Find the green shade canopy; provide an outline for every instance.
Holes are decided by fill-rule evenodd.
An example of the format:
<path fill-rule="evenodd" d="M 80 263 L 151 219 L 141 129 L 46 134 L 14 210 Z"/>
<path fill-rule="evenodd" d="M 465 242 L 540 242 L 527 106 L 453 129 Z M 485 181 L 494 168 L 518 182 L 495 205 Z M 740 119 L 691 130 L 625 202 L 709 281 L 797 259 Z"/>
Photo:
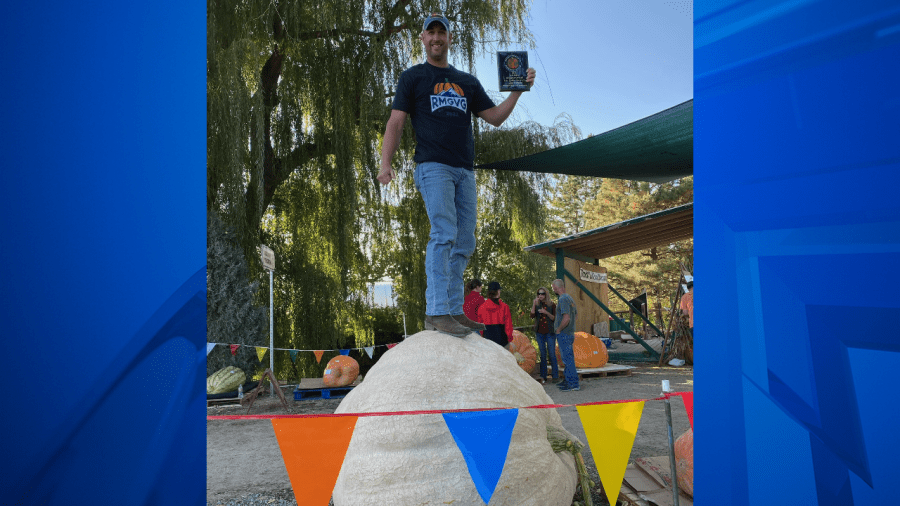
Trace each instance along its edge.
<path fill-rule="evenodd" d="M 693 237 L 693 202 L 684 205 L 612 224 L 540 244 L 524 247 L 525 251 L 555 257 L 558 250 L 563 250 L 567 256 L 589 262 L 631 252 L 650 249 L 655 246 L 667 245 L 677 241 Z"/>
<path fill-rule="evenodd" d="M 479 165 L 479 169 L 511 170 L 599 177 L 662 183 L 692 175 L 693 169 L 693 100 L 688 101 L 645 118 L 598 135 L 561 147 L 514 159 Z"/>

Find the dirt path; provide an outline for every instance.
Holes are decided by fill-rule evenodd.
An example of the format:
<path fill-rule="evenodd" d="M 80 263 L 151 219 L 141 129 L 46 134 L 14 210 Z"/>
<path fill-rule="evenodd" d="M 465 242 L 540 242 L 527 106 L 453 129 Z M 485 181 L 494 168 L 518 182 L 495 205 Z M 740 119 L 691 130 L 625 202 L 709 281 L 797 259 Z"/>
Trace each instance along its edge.
<path fill-rule="evenodd" d="M 207 424 L 207 502 L 212 506 L 253 492 L 280 497 L 292 497 L 291 488 L 270 420 L 209 420 Z M 554 384 L 543 385 L 546 391 L 557 404 L 578 404 L 598 401 L 632 399 L 653 399 L 661 394 L 661 380 L 668 379 L 673 390 L 678 392 L 693 391 L 693 368 L 653 367 L 643 364 L 630 364 L 638 367 L 631 375 L 583 380 L 579 392 L 560 392 Z M 630 459 L 667 455 L 668 442 L 664 401 L 652 401 L 645 403 Z M 293 401 L 291 390 L 285 390 L 292 414 L 334 413 L 341 399 Z M 587 439 L 575 406 L 558 409 L 564 427 L 586 444 Z M 673 423 L 673 432 L 676 438 L 690 427 L 683 404 L 679 398 L 671 401 Z M 286 412 L 278 400 L 266 397 L 255 402 L 251 414 L 282 414 Z M 247 413 L 246 407 L 208 408 L 208 415 L 234 415 Z M 585 461 L 593 480 L 600 483 L 589 447 L 584 450 Z M 598 494 L 593 494 L 595 504 L 605 504 Z"/>

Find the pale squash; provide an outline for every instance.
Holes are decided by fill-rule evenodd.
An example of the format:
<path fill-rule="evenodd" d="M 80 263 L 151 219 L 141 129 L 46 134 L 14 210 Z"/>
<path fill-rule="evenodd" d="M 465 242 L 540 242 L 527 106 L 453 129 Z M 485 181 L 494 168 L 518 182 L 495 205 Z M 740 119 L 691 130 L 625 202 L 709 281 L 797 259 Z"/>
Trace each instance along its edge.
<path fill-rule="evenodd" d="M 609 357 L 607 349 L 604 343 L 598 338 L 585 332 L 576 332 L 573 344 L 573 351 L 576 368 L 582 369 L 589 368 L 602 368 L 608 363 Z M 556 352 L 560 369 L 564 369 L 564 365 L 559 348 L 557 343 Z"/>
<path fill-rule="evenodd" d="M 345 397 L 335 412 L 344 413 L 506 407 L 519 407 L 554 403 L 542 387 L 520 368 L 511 353 L 474 333 L 462 339 L 435 331 L 424 331 L 411 336 L 384 354 L 368 373 L 365 380 Z M 464 458 L 440 414 L 359 417 L 333 493 L 334 506 L 418 506 L 422 504 L 464 506 L 484 506 L 469 474 Z M 555 453 L 547 439 L 548 425 L 564 431 L 558 412 L 553 409 L 519 409 L 504 468 L 490 504 L 526 506 L 571 506 L 577 477 L 574 457 L 568 453 Z"/>
<path fill-rule="evenodd" d="M 534 368 L 537 358 L 537 353 L 529 338 L 520 331 L 514 330 L 512 343 L 515 349 L 513 353 L 516 358 L 519 365 L 526 373 L 530 374 Z"/>
<path fill-rule="evenodd" d="M 676 459 L 676 471 L 679 490 L 692 497 L 693 493 L 693 429 L 689 429 L 677 439 L 674 445 L 674 451 Z"/>
<path fill-rule="evenodd" d="M 326 387 L 340 387 L 350 385 L 359 376 L 359 365 L 356 360 L 348 356 L 343 355 L 339 355 L 332 358 L 327 364 L 323 376 L 323 381 Z"/>
<path fill-rule="evenodd" d="M 228 366 L 217 371 L 207 378 L 207 394 L 216 394 L 234 391 L 246 381 L 246 375 L 242 370 L 233 366 Z"/>

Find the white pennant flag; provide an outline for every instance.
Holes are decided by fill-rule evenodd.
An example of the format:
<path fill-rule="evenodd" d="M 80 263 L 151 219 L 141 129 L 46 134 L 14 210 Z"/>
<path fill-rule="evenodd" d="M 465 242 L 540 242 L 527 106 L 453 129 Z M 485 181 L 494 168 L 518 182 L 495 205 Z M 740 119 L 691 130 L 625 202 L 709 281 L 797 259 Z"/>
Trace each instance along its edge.
<path fill-rule="evenodd" d="M 370 358 L 374 357 L 373 356 L 374 346 L 369 346 L 371 347 L 365 347 L 364 349 Z"/>
<path fill-rule="evenodd" d="M 216 343 L 207 343 L 207 356 L 211 351 L 211 350 L 215 347 Z"/>

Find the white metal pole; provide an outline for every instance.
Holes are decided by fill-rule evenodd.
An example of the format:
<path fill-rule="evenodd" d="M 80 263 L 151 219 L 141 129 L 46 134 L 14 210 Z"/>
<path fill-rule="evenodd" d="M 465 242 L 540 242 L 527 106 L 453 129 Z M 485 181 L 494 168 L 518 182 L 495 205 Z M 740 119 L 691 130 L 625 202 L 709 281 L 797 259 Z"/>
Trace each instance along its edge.
<path fill-rule="evenodd" d="M 270 348 L 269 352 L 270 356 L 270 369 L 273 375 L 277 378 L 274 371 L 274 326 L 273 303 L 273 270 L 269 270 L 270 292 Z M 270 396 L 274 397 L 275 393 L 274 391 L 275 385 L 272 385 Z"/>
<path fill-rule="evenodd" d="M 404 340 L 405 340 L 407 336 L 407 332 L 406 323 L 405 313 L 403 313 L 404 334 Z"/>
<path fill-rule="evenodd" d="M 665 396 L 665 411 L 667 422 L 667 431 L 669 447 L 669 458 L 672 482 L 673 502 L 674 506 L 680 506 L 677 476 L 677 467 L 674 452 L 674 439 L 672 423 L 671 410 L 669 397 Z M 664 395 L 670 393 L 670 387 L 669 380 L 662 380 L 662 389 Z"/>

